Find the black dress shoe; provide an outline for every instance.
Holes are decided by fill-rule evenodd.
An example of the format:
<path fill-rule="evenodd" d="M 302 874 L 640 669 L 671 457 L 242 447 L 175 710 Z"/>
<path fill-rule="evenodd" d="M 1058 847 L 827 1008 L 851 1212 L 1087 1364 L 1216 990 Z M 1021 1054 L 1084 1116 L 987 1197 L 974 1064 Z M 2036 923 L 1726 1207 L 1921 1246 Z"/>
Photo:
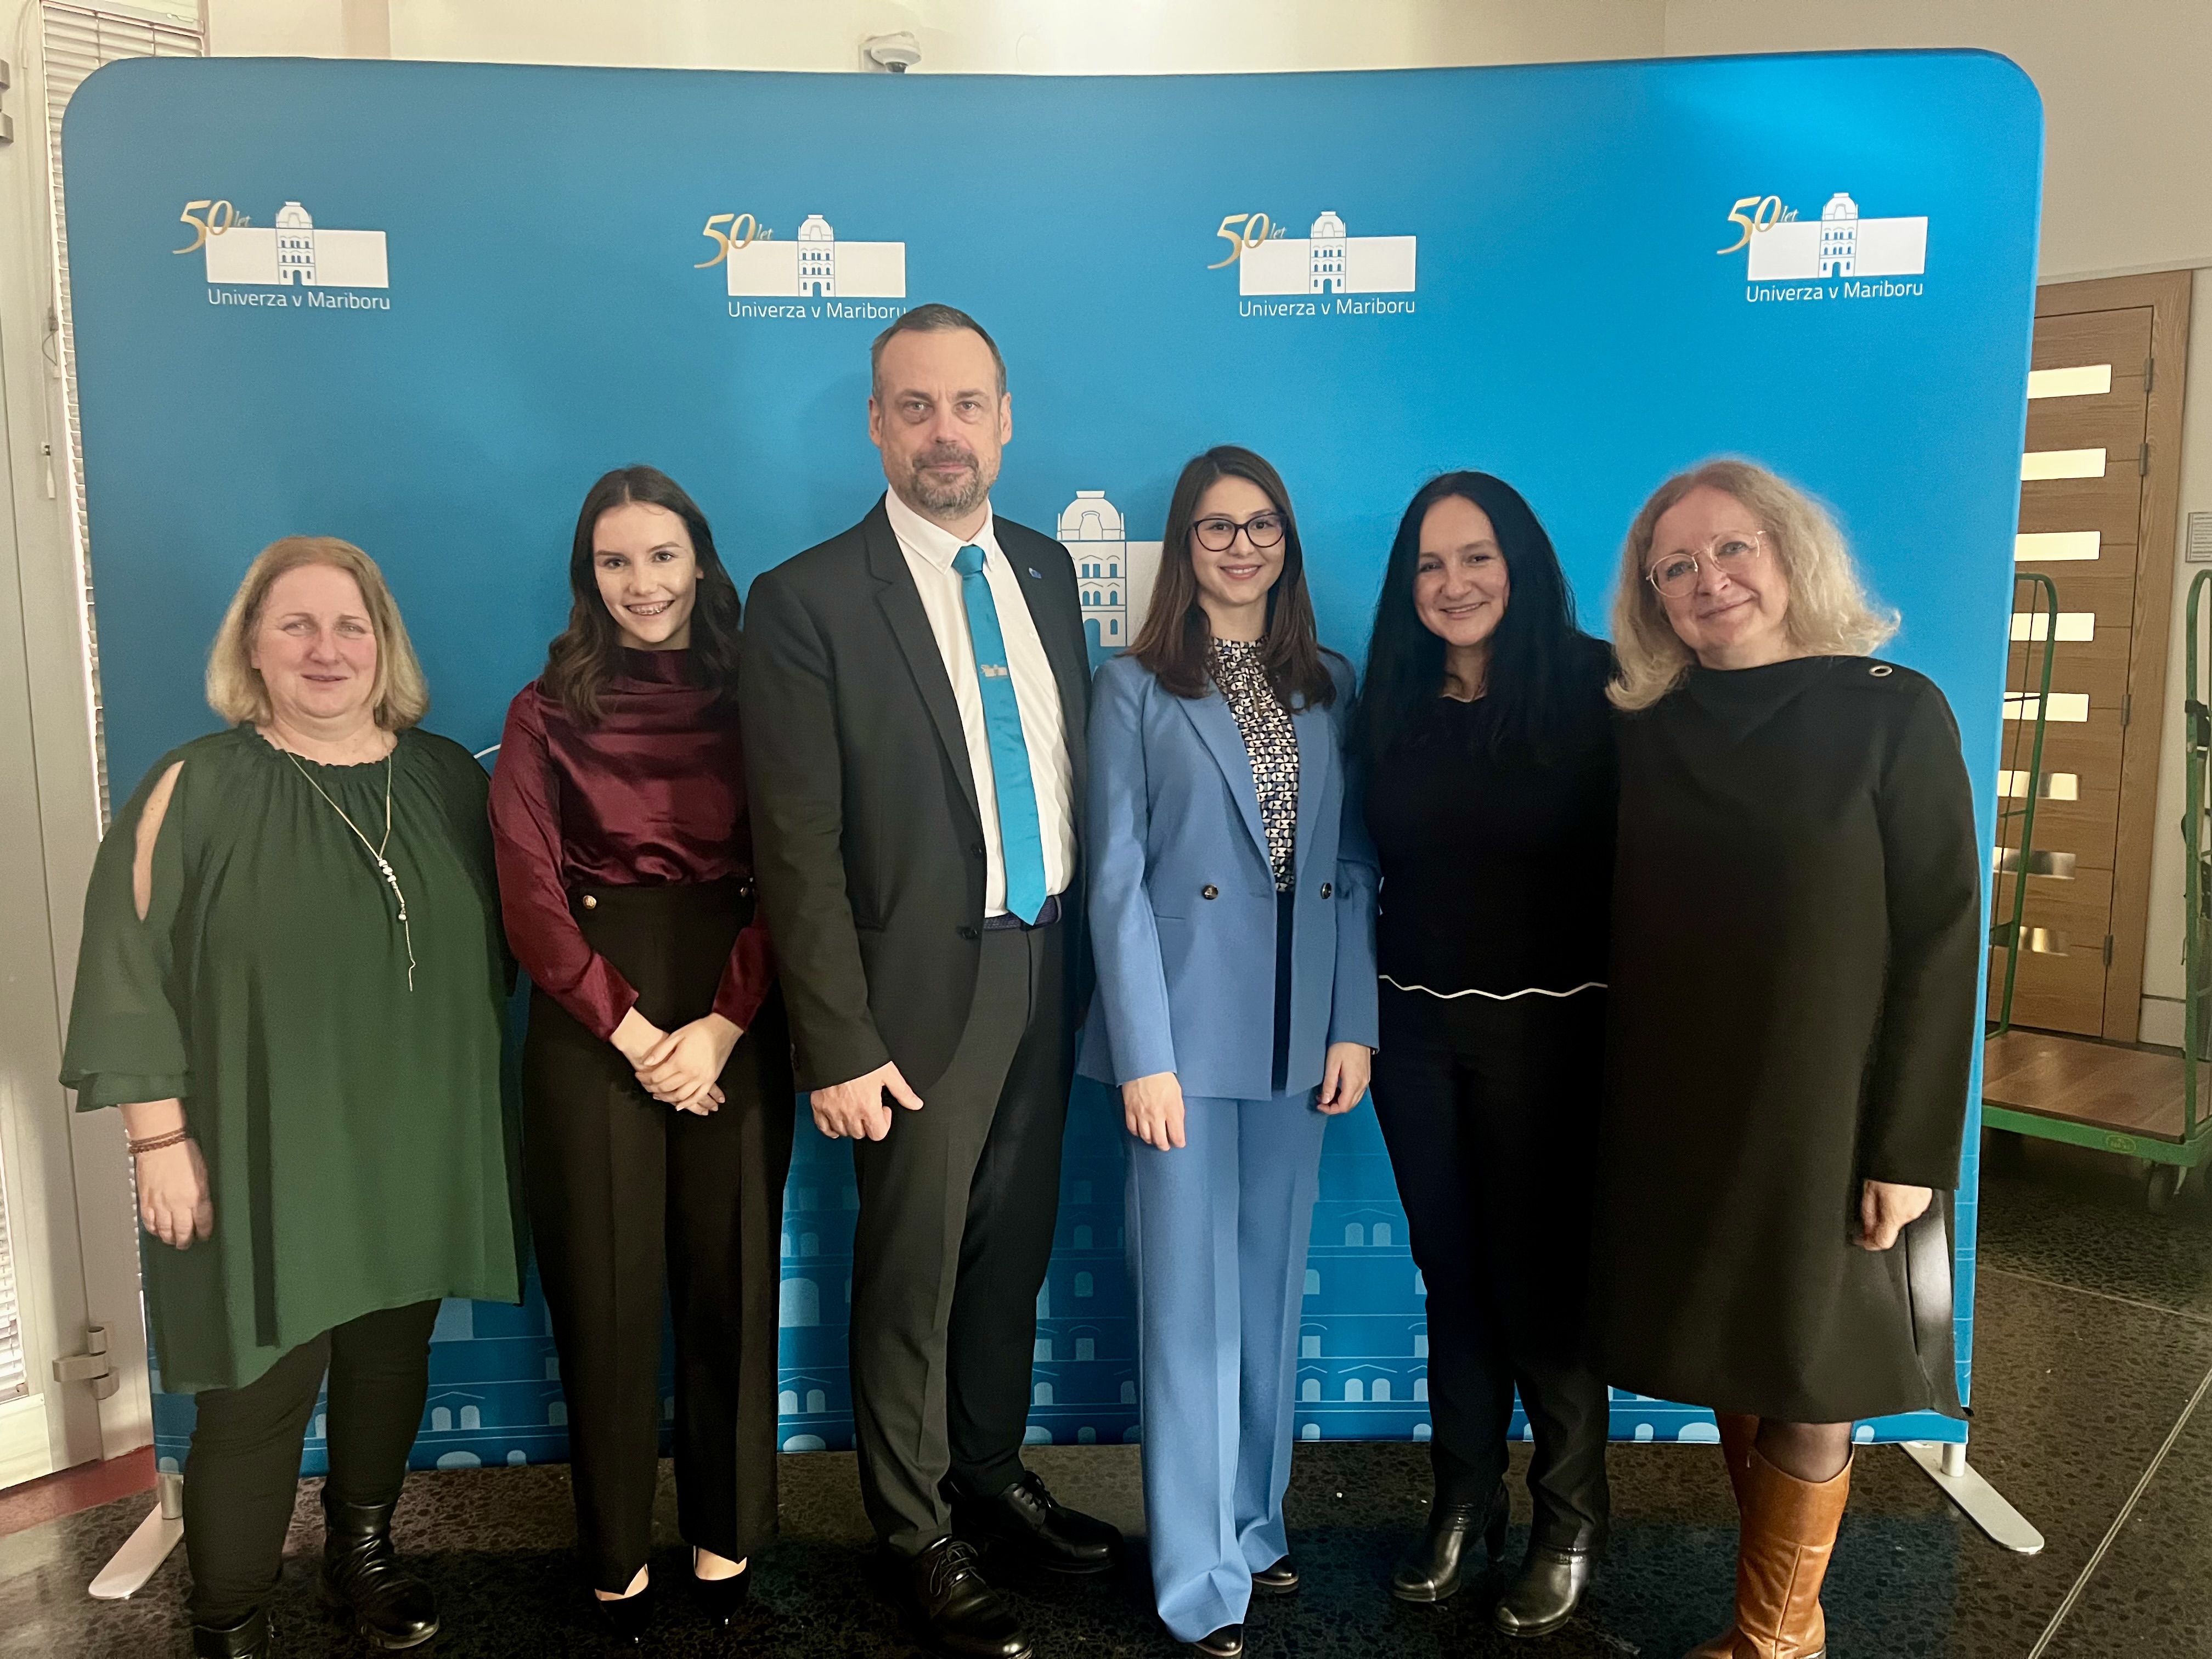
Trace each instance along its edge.
<path fill-rule="evenodd" d="M 429 1641 L 440 1629 L 435 1601 L 428 1586 L 404 1567 L 390 1540 L 390 1525 L 396 1502 L 370 1506 L 335 1502 L 325 1486 L 323 1496 L 326 1536 L 321 1577 L 325 1599 L 348 1614 L 360 1635 L 373 1646 L 387 1650 L 408 1650 Z"/>
<path fill-rule="evenodd" d="M 1242 1624 L 1233 1624 L 1224 1626 L 1189 1644 L 1194 1650 L 1215 1659 L 1241 1659 L 1244 1650 Z"/>
<path fill-rule="evenodd" d="M 939 1540 L 908 1563 L 905 1590 L 908 1610 L 925 1646 L 951 1659 L 1030 1659 L 1035 1649 L 1016 1615 L 980 1576 L 973 1547 L 957 1537 Z"/>
<path fill-rule="evenodd" d="M 195 1624 L 192 1632 L 193 1652 L 197 1659 L 270 1659 L 272 1650 L 269 1626 L 264 1612 L 257 1608 L 233 1625 L 220 1626 Z"/>
<path fill-rule="evenodd" d="M 1299 1576 L 1288 1556 L 1285 1555 L 1269 1567 L 1251 1575 L 1252 1588 L 1256 1592 L 1274 1595 L 1294 1595 L 1301 1586 Z"/>
<path fill-rule="evenodd" d="M 610 1600 L 593 1595 L 592 1599 L 600 1632 L 611 1645 L 630 1647 L 641 1647 L 653 1616 L 653 1592 L 650 1583 L 645 1589 L 631 1595 Z"/>
<path fill-rule="evenodd" d="M 1558 1630 L 1571 1620 L 1589 1582 L 1596 1561 L 1595 1551 L 1589 1548 L 1559 1549 L 1532 1543 L 1519 1577 L 1493 1612 L 1493 1621 L 1499 1631 L 1511 1637 L 1540 1638 Z"/>
<path fill-rule="evenodd" d="M 1470 1540 L 1480 1532 L 1493 1562 L 1504 1553 L 1510 1507 L 1502 1483 L 1487 1504 L 1433 1504 L 1422 1540 L 1395 1571 L 1389 1588 L 1393 1595 L 1403 1601 L 1427 1603 L 1443 1601 L 1459 1590 L 1469 1567 Z"/>
<path fill-rule="evenodd" d="M 744 1571 L 728 1577 L 709 1579 L 696 1574 L 696 1566 L 691 1577 L 692 1589 L 711 1623 L 726 1627 L 736 1622 L 749 1596 L 753 1574 L 749 1560 Z"/>
<path fill-rule="evenodd" d="M 1123 1547 L 1122 1535 L 1112 1525 L 1058 1504 L 1036 1474 L 1025 1471 L 1015 1482 L 991 1498 L 977 1498 L 957 1492 L 954 1505 L 954 1527 L 965 1537 L 1008 1548 L 1029 1565 L 1066 1575 L 1084 1576 L 1107 1571 L 1119 1561 Z"/>

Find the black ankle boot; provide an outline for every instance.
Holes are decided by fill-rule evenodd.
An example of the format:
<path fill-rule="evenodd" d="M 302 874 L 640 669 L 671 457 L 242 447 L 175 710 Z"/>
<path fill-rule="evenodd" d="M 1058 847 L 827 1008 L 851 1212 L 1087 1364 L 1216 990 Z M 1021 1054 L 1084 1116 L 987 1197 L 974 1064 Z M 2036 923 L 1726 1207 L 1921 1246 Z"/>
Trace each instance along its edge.
<path fill-rule="evenodd" d="M 1492 1620 L 1498 1630 L 1508 1636 L 1533 1638 L 1545 1636 L 1562 1627 L 1573 1615 L 1594 1572 L 1597 1553 L 1591 1547 L 1555 1548 L 1532 1541 L 1518 1578 L 1495 1608 Z"/>
<path fill-rule="evenodd" d="M 1510 1510 L 1506 1492 L 1501 1483 L 1487 1504 L 1433 1504 L 1422 1540 L 1395 1571 L 1389 1587 L 1394 1596 L 1404 1601 L 1427 1603 L 1443 1601 L 1458 1591 L 1469 1569 L 1468 1556 L 1473 1537 L 1481 1534 L 1493 1562 L 1503 1554 Z"/>
<path fill-rule="evenodd" d="M 323 1498 L 327 1532 L 321 1582 L 326 1600 L 349 1614 L 360 1635 L 372 1645 L 387 1650 L 411 1649 L 430 1640 L 440 1629 L 435 1603 L 428 1587 L 403 1566 L 390 1540 L 390 1526 L 396 1502 L 374 1506 L 334 1502 L 326 1486 Z"/>
<path fill-rule="evenodd" d="M 270 1659 L 272 1651 L 269 1627 L 264 1612 L 256 1609 L 234 1624 L 225 1627 L 195 1624 L 192 1632 L 193 1652 L 197 1659 Z"/>

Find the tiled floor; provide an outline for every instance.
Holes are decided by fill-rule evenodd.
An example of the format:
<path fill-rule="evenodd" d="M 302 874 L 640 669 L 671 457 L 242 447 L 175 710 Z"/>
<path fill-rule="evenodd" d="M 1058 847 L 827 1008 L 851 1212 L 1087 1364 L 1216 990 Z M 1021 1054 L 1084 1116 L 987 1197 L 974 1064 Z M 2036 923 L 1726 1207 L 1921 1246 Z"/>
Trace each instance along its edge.
<path fill-rule="evenodd" d="M 102 1462 L 90 1462 L 0 1492 L 0 1535 L 8 1534 L 111 1501 L 152 1492 L 155 1484 L 155 1455 L 151 1446 Z"/>
<path fill-rule="evenodd" d="M 2212 1655 L 2212 1212 L 2200 1188 L 2166 1218 L 2145 1214 L 2137 1182 L 2116 1161 L 2039 1144 L 1992 1149 L 1984 1194 L 1974 1463 L 2046 1534 L 2039 1557 L 2012 1557 L 1986 1542 L 1899 1451 L 1884 1448 L 1863 1457 L 1827 1597 L 1832 1659 Z M 1426 1488 L 1425 1455 L 1412 1446 L 1300 1445 L 1288 1509 L 1304 1592 L 1255 1611 L 1249 1650 L 1258 1659 L 1333 1659 L 1336 1656 L 1678 1656 L 1726 1620 L 1735 1517 L 1716 1457 L 1677 1446 L 1614 1448 L 1615 1542 L 1583 1616 L 1549 1642 L 1522 1646 L 1494 1636 L 1486 1623 L 1488 1589 L 1432 1609 L 1400 1606 L 1378 1584 L 1419 1519 Z M 572 1536 L 564 1471 L 537 1468 L 416 1475 L 410 1483 L 399 1539 L 438 1588 L 447 1620 L 434 1653 L 501 1657 L 595 1652 L 566 1553 Z M 679 1605 L 665 1607 L 653 1650 L 671 1656 L 741 1654 L 780 1659 L 899 1659 L 912 1651 L 868 1587 L 862 1551 L 867 1537 L 848 1455 L 822 1454 L 783 1460 L 783 1540 L 761 1564 L 755 1613 L 733 1634 L 713 1635 Z M 0 1655 L 153 1656 L 187 1651 L 179 1622 L 180 1554 L 131 1603 L 92 1604 L 82 1586 L 148 1507 L 131 1498 L 0 1538 Z M 1110 1583 L 1015 1587 L 1043 1655 L 1109 1659 L 1178 1652 L 1158 1629 L 1141 1571 Z M 1142 1530 L 1133 1448 L 1038 1448 L 1031 1460 L 1066 1499 Z M 289 1656 L 365 1653 L 315 1608 L 307 1492 L 276 1611 Z"/>

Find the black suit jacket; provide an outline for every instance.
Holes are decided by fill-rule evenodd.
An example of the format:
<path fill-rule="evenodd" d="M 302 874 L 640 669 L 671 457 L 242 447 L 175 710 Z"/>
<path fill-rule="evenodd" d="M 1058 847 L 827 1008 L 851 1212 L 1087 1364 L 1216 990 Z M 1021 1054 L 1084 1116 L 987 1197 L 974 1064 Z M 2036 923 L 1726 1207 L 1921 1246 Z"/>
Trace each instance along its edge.
<path fill-rule="evenodd" d="M 740 688 L 756 872 L 792 1020 L 799 1086 L 810 1090 L 843 1082 L 892 1060 L 924 1096 L 948 1066 L 967 1023 L 976 977 L 987 867 L 975 781 L 951 683 L 909 569 L 881 501 L 860 524 L 761 575 L 748 597 Z M 1018 577 L 1057 683 L 1073 773 L 1074 821 L 1082 824 L 1090 669 L 1073 563 L 1058 542 L 998 517 L 995 535 Z M 1088 1000 L 1089 961 L 1079 866 L 1062 898 L 1070 1021 Z"/>

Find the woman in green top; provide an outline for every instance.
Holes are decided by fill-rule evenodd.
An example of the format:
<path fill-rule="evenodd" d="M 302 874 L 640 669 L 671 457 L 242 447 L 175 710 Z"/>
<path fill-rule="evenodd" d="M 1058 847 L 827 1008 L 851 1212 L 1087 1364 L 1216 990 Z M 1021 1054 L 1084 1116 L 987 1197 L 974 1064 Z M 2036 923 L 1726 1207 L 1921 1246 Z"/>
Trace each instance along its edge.
<path fill-rule="evenodd" d="M 233 726 L 165 755 L 113 822 L 90 884 L 64 1076 L 83 1109 L 122 1108 L 146 1231 L 145 1290 L 163 1386 L 198 1395 L 184 1498 L 196 1653 L 238 1659 L 270 1651 L 264 1602 L 276 1583 L 305 1429 L 328 1364 L 325 1585 L 373 1644 L 391 1650 L 427 1642 L 438 1627 L 431 1594 L 397 1561 L 388 1529 L 428 1392 L 428 1342 L 441 1297 L 519 1300 L 515 1138 L 501 1096 L 501 1049 L 507 975 L 481 768 L 462 747 L 416 728 L 428 700 L 404 627 L 378 568 L 360 550 L 331 538 L 286 538 L 258 556 L 230 605 L 209 660 L 208 701 Z"/>

